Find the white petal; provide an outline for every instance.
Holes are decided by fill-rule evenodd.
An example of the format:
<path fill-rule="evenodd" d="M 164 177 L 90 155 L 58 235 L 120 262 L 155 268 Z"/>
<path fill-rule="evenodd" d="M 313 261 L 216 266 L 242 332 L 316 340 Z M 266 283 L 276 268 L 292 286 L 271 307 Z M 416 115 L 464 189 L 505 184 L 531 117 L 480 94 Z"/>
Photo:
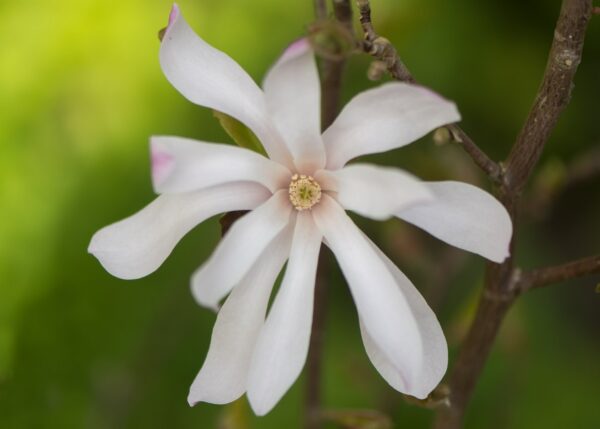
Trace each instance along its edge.
<path fill-rule="evenodd" d="M 373 248 L 384 262 L 396 281 L 397 285 L 410 307 L 417 324 L 422 344 L 422 364 L 420 373 L 416 376 L 416 383 L 410 390 L 406 388 L 405 380 L 406 376 L 395 367 L 392 360 L 386 356 L 383 350 L 379 348 L 361 321 L 361 332 L 366 351 L 374 366 L 382 376 L 392 387 L 401 392 L 423 399 L 438 385 L 446 372 L 448 361 L 448 355 L 447 344 L 441 327 L 434 313 L 419 292 L 410 281 L 394 264 L 388 257 L 369 240 Z"/>
<path fill-rule="evenodd" d="M 319 250 L 322 237 L 315 225 L 309 212 L 300 212 L 298 216 L 289 260 L 284 278 L 259 337 L 253 357 L 248 378 L 248 398 L 253 409 L 257 415 L 263 415 L 271 410 L 298 377 L 304 365 L 308 351 L 312 320 L 314 288 Z"/>
<path fill-rule="evenodd" d="M 153 185 L 156 193 L 173 193 L 186 192 L 232 181 L 251 181 L 260 183 L 273 192 L 288 185 L 291 175 L 290 171 L 281 165 L 268 159 L 253 151 L 234 146 L 222 144 L 207 143 L 185 138 L 166 136 L 153 136 L 151 140 L 152 168 Z"/>
<path fill-rule="evenodd" d="M 315 173 L 315 179 L 320 183 L 324 183 L 334 187 L 333 191 L 337 192 L 334 197 L 345 209 L 354 211 L 364 216 L 379 220 L 384 220 L 394 216 L 397 211 L 415 204 L 429 201 L 433 199 L 433 194 L 424 183 L 414 176 L 397 168 L 388 168 L 365 164 L 353 164 L 336 171 L 321 170 Z"/>
<path fill-rule="evenodd" d="M 206 359 L 190 390 L 188 401 L 192 406 L 201 401 L 218 404 L 230 403 L 246 392 L 246 383 L 251 360 L 257 338 L 263 325 L 272 288 L 289 254 L 293 229 L 288 227 L 269 245 L 241 282 L 232 291 L 219 312 L 213 329 L 210 346 Z"/>
<path fill-rule="evenodd" d="M 317 169 L 325 167 L 325 153 L 321 137 L 320 120 L 320 81 L 313 52 L 307 39 L 303 38 L 290 45 L 277 62 L 268 73 L 263 84 L 268 109 L 274 122 L 293 155 L 295 163 L 300 173 L 311 174 Z"/>
<path fill-rule="evenodd" d="M 224 53 L 212 47 L 194 33 L 175 5 L 171 13 L 170 22 L 162 42 L 160 52 L 160 64 L 165 75 L 172 85 L 188 99 L 194 103 L 220 111 L 237 119 L 252 129 L 266 149 L 270 157 L 276 161 L 291 166 L 291 157 L 280 136 L 268 116 L 264 95 L 261 90 L 247 73 L 232 59 Z"/>
<path fill-rule="evenodd" d="M 348 283 L 360 318 L 366 330 L 375 343 L 390 361 L 394 368 L 403 375 L 404 391 L 416 395 L 420 394 L 420 383 L 419 376 L 422 370 L 423 360 L 423 346 L 418 324 L 405 297 L 399 287 L 396 280 L 376 251 L 337 203 L 327 195 L 323 195 L 321 203 L 312 210 L 315 222 L 323 234 L 327 244 L 334 253 Z"/>
<path fill-rule="evenodd" d="M 361 155 L 383 152 L 400 147 L 412 142 L 438 127 L 461 120 L 460 116 L 454 103 L 446 100 L 430 90 L 420 86 L 396 82 L 386 84 L 359 94 L 346 105 L 336 120 L 323 134 L 323 140 L 326 148 L 328 169 L 338 169 L 350 160 Z"/>
<path fill-rule="evenodd" d="M 437 238 L 457 247 L 480 255 L 495 262 L 502 262 L 509 254 L 509 245 L 512 233 L 512 222 L 504 206 L 492 196 L 479 188 L 466 183 L 451 181 L 443 182 L 425 182 L 436 197 L 432 202 L 407 208 L 396 213 L 398 217 L 423 229 Z"/>
<path fill-rule="evenodd" d="M 236 221 L 225 236 L 220 242 L 208 261 L 203 264 L 192 276 L 192 292 L 198 303 L 207 307 L 216 308 L 220 300 L 240 281 L 253 265 L 263 251 L 288 224 L 290 219 L 291 205 L 288 198 L 287 191 L 283 190 L 273 195 L 268 201 Z"/>
<path fill-rule="evenodd" d="M 92 238 L 88 251 L 97 257 L 106 270 L 116 277 L 127 279 L 133 279 L 145 276 L 156 270 L 169 255 L 179 240 L 192 228 L 206 219 L 222 212 L 253 209 L 268 199 L 271 194 L 261 185 L 250 183 L 233 183 L 213 187 L 190 193 L 171 195 L 161 195 L 139 212 L 125 219 L 99 230 Z"/>

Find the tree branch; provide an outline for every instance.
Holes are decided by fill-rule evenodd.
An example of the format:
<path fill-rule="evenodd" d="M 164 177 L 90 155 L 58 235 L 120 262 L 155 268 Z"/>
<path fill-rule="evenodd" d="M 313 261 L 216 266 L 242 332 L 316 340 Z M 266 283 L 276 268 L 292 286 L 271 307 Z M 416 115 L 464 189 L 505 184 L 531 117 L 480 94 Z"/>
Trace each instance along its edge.
<path fill-rule="evenodd" d="M 561 113 L 568 104 L 572 88 L 572 81 L 580 61 L 585 31 L 592 11 L 591 0 L 563 0 L 547 67 L 533 107 L 509 156 L 506 169 L 499 163 L 493 161 L 455 123 L 447 127 L 453 137 L 499 188 L 498 196 L 507 209 L 515 225 L 518 197 L 537 162 L 545 144 Z M 488 263 L 485 285 L 474 320 L 450 376 L 450 406 L 439 411 L 433 427 L 440 429 L 455 429 L 461 427 L 466 408 L 480 374 L 484 366 L 504 317 L 520 292 L 521 282 L 524 278 L 534 286 L 593 272 L 597 269 L 591 259 L 533 272 L 523 277 L 519 276 L 520 271 L 514 268 L 514 260 L 512 256 L 501 264 Z M 357 0 L 364 37 L 363 49 L 375 58 L 383 63 L 393 78 L 401 81 L 416 82 L 390 42 L 376 33 L 371 21 L 370 0 Z M 511 245 L 511 255 L 514 255 L 514 236 Z"/>
<path fill-rule="evenodd" d="M 322 428 L 321 397 L 320 380 L 321 382 L 324 327 L 327 309 L 327 289 L 330 260 L 330 253 L 325 246 L 321 244 L 315 289 L 313 320 L 309 350 L 307 358 L 307 378 L 305 402 L 306 407 L 305 424 L 305 429 L 318 429 Z M 322 129 L 326 129 L 333 121 L 338 113 L 343 71 L 345 64 L 345 58 L 341 56 L 337 58 L 325 58 L 321 59 L 322 101 L 321 111 L 322 117 Z M 334 17 L 350 32 L 352 32 L 352 12 L 350 0 L 333 0 Z M 325 2 L 315 2 L 320 3 L 316 10 L 317 19 L 321 20 L 326 19 L 326 7 Z"/>
<path fill-rule="evenodd" d="M 517 194 L 521 192 L 538 161 L 544 147 L 562 112 L 570 100 L 573 87 L 573 80 L 581 59 L 587 25 L 591 15 L 592 5 L 590 0 L 567 0 L 562 3 L 560 15 L 554 33 L 554 37 L 543 79 L 532 108 L 520 132 L 508 158 L 505 176 L 512 192 Z"/>
<path fill-rule="evenodd" d="M 518 285 L 520 291 L 525 292 L 534 289 L 573 279 L 587 276 L 595 274 L 600 274 L 600 255 L 593 256 L 556 266 L 542 268 L 531 271 L 522 275 Z"/>
<path fill-rule="evenodd" d="M 371 20 L 370 0 L 357 0 L 357 3 L 360 16 L 360 20 L 364 35 L 363 46 L 363 50 L 384 64 L 392 77 L 397 80 L 416 84 L 416 80 L 401 59 L 392 43 L 387 39 L 378 35 L 375 30 Z M 495 183 L 500 183 L 502 180 L 503 171 L 500 165 L 489 158 L 463 130 L 457 124 L 451 124 L 446 127 L 449 131 L 454 141 L 459 143 L 480 169 L 484 171 L 491 180 Z"/>
<path fill-rule="evenodd" d="M 327 17 L 327 9 L 326 0 L 314 0 L 314 5 L 315 15 L 318 20 L 326 19 Z"/>
<path fill-rule="evenodd" d="M 556 26 L 555 37 L 550 51 L 548 63 L 534 106 L 509 156 L 507 171 L 500 187 L 499 197 L 507 209 L 515 225 L 516 223 L 517 204 L 520 193 L 527 181 L 560 114 L 570 99 L 572 80 L 580 59 L 586 26 L 591 14 L 591 0 L 563 0 L 561 11 Z M 476 315 L 450 376 L 450 407 L 439 410 L 434 425 L 435 429 L 457 429 L 461 427 L 468 404 L 504 317 L 519 292 L 519 270 L 514 269 L 514 234 L 511 246 L 511 256 L 500 265 L 489 263 L 486 273 L 485 288 L 479 303 Z"/>

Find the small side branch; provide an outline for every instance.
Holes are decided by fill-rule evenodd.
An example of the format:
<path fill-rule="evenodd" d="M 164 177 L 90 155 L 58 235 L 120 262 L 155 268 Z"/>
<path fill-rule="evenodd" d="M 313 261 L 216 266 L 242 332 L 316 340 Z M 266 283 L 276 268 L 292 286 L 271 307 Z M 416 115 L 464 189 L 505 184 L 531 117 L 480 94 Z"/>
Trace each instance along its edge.
<path fill-rule="evenodd" d="M 556 266 L 542 268 L 531 271 L 522 275 L 518 285 L 519 289 L 523 292 L 573 279 L 584 277 L 596 274 L 600 274 L 600 255 L 593 256 Z"/>
<path fill-rule="evenodd" d="M 374 28 L 371 19 L 370 0 L 357 0 L 357 3 L 360 16 L 360 20 L 364 35 L 363 46 L 363 50 L 384 64 L 392 77 L 399 81 L 413 83 L 417 82 L 407 67 L 402 61 L 395 48 L 391 42 L 385 38 L 378 35 Z M 481 150 L 462 128 L 455 124 L 446 127 L 449 131 L 454 141 L 460 144 L 465 151 L 473 160 L 478 167 L 485 172 L 490 179 L 496 184 L 500 184 L 502 180 L 503 171 L 500 165 L 492 160 L 486 153 Z"/>
<path fill-rule="evenodd" d="M 565 0 L 562 4 L 560 15 L 558 19 L 553 41 L 544 75 L 532 108 L 520 132 L 508 158 L 505 179 L 509 184 L 512 192 L 517 195 L 521 192 L 539 159 L 543 149 L 562 112 L 570 101 L 574 77 L 581 59 L 587 25 L 592 13 L 592 0 Z"/>

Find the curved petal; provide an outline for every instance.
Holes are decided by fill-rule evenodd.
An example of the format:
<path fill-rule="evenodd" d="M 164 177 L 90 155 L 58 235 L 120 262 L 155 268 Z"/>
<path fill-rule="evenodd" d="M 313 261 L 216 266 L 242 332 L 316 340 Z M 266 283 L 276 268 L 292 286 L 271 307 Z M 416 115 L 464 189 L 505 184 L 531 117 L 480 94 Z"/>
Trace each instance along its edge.
<path fill-rule="evenodd" d="M 139 212 L 125 219 L 101 229 L 93 236 L 88 249 L 100 262 L 109 273 L 123 279 L 133 279 L 143 277 L 155 271 L 169 255 L 179 240 L 195 226 L 208 218 L 220 213 L 235 210 L 251 210 L 266 201 L 271 194 L 261 185 L 250 183 L 230 183 L 190 193 L 171 195 L 161 195 Z"/>
<path fill-rule="evenodd" d="M 192 406 L 201 401 L 218 404 L 229 403 L 240 397 L 246 390 L 246 381 L 255 344 L 264 323 L 267 307 L 272 288 L 289 254 L 293 229 L 287 227 L 279 235 L 265 250 L 241 282 L 232 291 L 219 312 L 213 330 L 209 350 L 204 363 L 193 383 L 187 400 Z"/>
<path fill-rule="evenodd" d="M 171 84 L 191 102 L 217 110 L 238 119 L 254 131 L 272 159 L 291 167 L 291 157 L 280 136 L 268 116 L 264 95 L 261 90 L 247 73 L 232 59 L 224 53 L 212 47 L 194 33 L 179 11 L 178 7 L 174 4 L 171 14 L 168 27 L 162 41 L 160 51 L 160 64 L 165 75 Z"/>
<path fill-rule="evenodd" d="M 303 212 L 298 214 L 289 261 L 283 281 L 258 339 L 252 360 L 248 377 L 248 399 L 256 415 L 263 415 L 271 410 L 298 377 L 304 365 L 308 351 L 312 320 L 314 288 L 318 258 L 322 236 L 314 224 L 311 213 Z"/>
<path fill-rule="evenodd" d="M 405 391 L 415 396 L 421 396 L 419 375 L 423 364 L 423 346 L 418 324 L 405 297 L 398 286 L 397 282 L 375 250 L 338 204 L 330 196 L 324 195 L 321 202 L 312 209 L 315 222 L 323 234 L 327 244 L 333 252 L 349 285 L 360 318 L 366 330 L 375 343 L 390 361 L 395 369 L 404 376 L 402 381 Z"/>
<path fill-rule="evenodd" d="M 272 192 L 286 186 L 289 182 L 291 174 L 287 168 L 266 158 L 255 152 L 238 147 L 222 144 L 207 143 L 185 138 L 166 136 L 153 136 L 151 140 L 152 172 L 154 189 L 158 193 L 172 193 L 187 192 L 223 183 L 235 181 L 248 181 L 257 182 L 265 186 Z"/>
<path fill-rule="evenodd" d="M 420 203 L 433 200 L 433 194 L 424 183 L 414 176 L 397 168 L 382 167 L 366 164 L 353 164 L 336 171 L 321 170 L 315 174 L 315 178 L 318 182 L 328 184 L 336 193 L 335 198 L 345 209 L 350 210 L 367 217 L 379 220 L 386 220 L 393 216 L 399 210 Z"/>
<path fill-rule="evenodd" d="M 323 134 L 323 140 L 326 148 L 328 169 L 338 169 L 352 159 L 361 155 L 382 152 L 401 147 L 416 140 L 436 128 L 460 120 L 460 116 L 455 105 L 427 88 L 411 84 L 395 82 L 386 84 L 359 94 L 346 105 L 336 120 Z"/>
<path fill-rule="evenodd" d="M 397 285 L 407 302 L 416 321 L 422 344 L 422 364 L 420 373 L 416 377 L 418 383 L 408 390 L 405 383 L 406 375 L 400 372 L 393 364 L 393 360 L 387 357 L 382 349 L 374 341 L 361 321 L 361 333 L 367 354 L 375 367 L 384 379 L 396 390 L 423 399 L 438 385 L 446 372 L 448 361 L 448 353 L 447 344 L 441 327 L 434 313 L 419 292 L 410 281 L 380 249 L 371 241 L 365 237 L 379 256 L 395 279 Z"/>
<path fill-rule="evenodd" d="M 311 174 L 317 169 L 325 167 L 325 152 L 321 137 L 320 120 L 320 82 L 313 52 L 307 38 L 303 38 L 290 45 L 266 76 L 263 86 L 265 92 L 267 107 L 276 126 L 283 137 L 291 152 L 299 172 L 306 174 Z"/>
<path fill-rule="evenodd" d="M 495 262 L 502 262 L 509 254 L 509 246 L 512 234 L 512 223 L 510 217 L 502 204 L 491 195 L 477 187 L 466 183 L 451 181 L 442 182 L 425 182 L 435 196 L 434 201 L 421 205 L 417 205 L 397 212 L 396 216 L 428 232 L 437 238 L 457 247 L 480 255 Z"/>
<path fill-rule="evenodd" d="M 197 302 L 201 305 L 216 309 L 220 300 L 239 282 L 253 265 L 263 251 L 288 224 L 290 220 L 291 205 L 288 199 L 287 191 L 283 190 L 273 195 L 269 200 L 235 222 L 226 235 L 220 242 L 211 256 L 192 276 L 192 292 Z"/>

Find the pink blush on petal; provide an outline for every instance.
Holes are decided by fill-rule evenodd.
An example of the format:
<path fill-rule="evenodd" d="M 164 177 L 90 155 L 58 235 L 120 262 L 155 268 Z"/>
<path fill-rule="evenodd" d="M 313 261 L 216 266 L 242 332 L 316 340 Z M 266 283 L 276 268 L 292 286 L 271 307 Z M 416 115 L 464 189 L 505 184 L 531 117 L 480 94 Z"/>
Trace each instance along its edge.
<path fill-rule="evenodd" d="M 178 17 L 180 12 L 179 10 L 179 6 L 175 3 L 174 3 L 171 9 L 169 16 L 168 22 L 168 26 L 171 26 L 175 21 Z"/>
<path fill-rule="evenodd" d="M 174 165 L 174 160 L 173 156 L 166 152 L 162 151 L 158 148 L 152 147 L 151 159 L 152 173 L 152 179 L 155 187 L 161 184 L 170 174 Z"/>
<path fill-rule="evenodd" d="M 288 46 L 284 52 L 282 56 L 282 60 L 285 60 L 293 58 L 303 54 L 310 49 L 310 44 L 307 38 L 300 38 Z"/>

